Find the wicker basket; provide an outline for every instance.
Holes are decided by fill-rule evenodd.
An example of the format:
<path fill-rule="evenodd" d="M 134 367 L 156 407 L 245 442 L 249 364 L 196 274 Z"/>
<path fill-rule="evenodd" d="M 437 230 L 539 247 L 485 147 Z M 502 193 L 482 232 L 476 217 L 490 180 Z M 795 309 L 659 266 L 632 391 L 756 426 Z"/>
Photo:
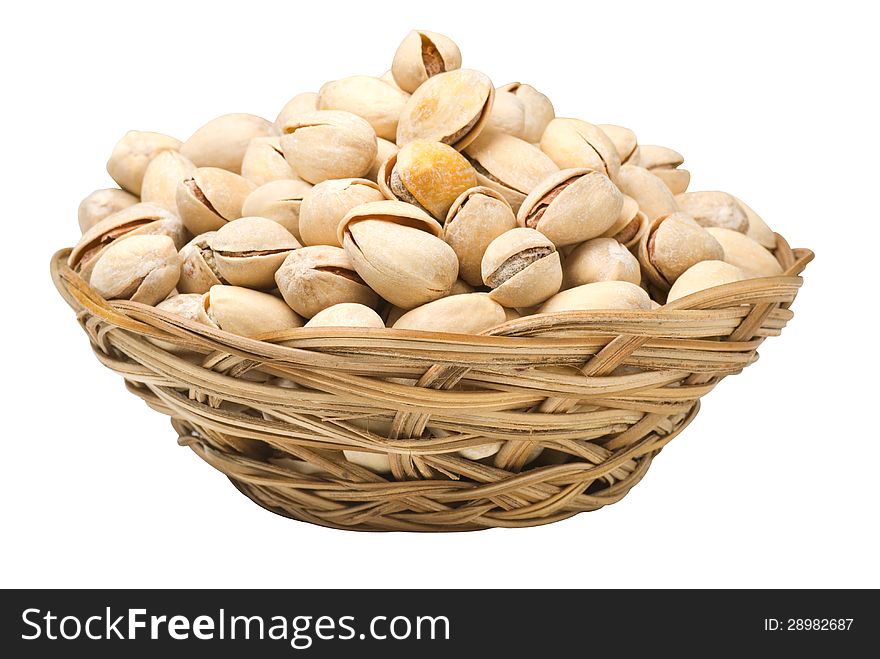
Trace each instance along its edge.
<path fill-rule="evenodd" d="M 286 516 L 330 527 L 359 530 L 452 531 L 529 526 L 553 522 L 618 501 L 642 478 L 656 454 L 685 428 L 699 410 L 699 399 L 727 375 L 737 373 L 757 359 L 756 350 L 765 337 L 778 335 L 792 315 L 789 309 L 803 280 L 798 276 L 814 255 L 808 250 L 792 250 L 780 236 L 775 254 L 786 273 L 782 276 L 744 281 L 703 291 L 651 312 L 571 312 L 513 320 L 479 336 L 378 329 L 316 328 L 250 340 L 180 319 L 139 303 L 105 301 L 65 264 L 70 250 L 59 251 L 52 259 L 52 276 L 59 291 L 76 313 L 99 361 L 124 377 L 129 390 L 169 417 L 181 443 L 228 477 L 240 491 L 265 508 Z M 345 459 L 341 449 L 388 455 L 392 472 L 384 476 Z M 462 457 L 460 450 L 501 441 L 500 453 L 478 461 Z M 531 463 L 537 446 L 545 450 Z"/>

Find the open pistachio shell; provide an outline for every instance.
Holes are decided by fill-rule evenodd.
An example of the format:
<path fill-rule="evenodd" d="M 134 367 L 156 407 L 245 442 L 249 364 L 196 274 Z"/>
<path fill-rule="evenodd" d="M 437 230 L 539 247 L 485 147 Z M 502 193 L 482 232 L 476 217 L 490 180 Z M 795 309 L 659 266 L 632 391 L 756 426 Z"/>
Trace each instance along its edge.
<path fill-rule="evenodd" d="M 150 161 L 163 151 L 178 151 L 182 144 L 178 139 L 159 133 L 140 131 L 128 131 L 115 146 L 107 163 L 107 171 L 120 187 L 136 196 L 140 196 L 143 178 Z"/>
<path fill-rule="evenodd" d="M 78 208 L 78 220 L 81 231 L 84 233 L 100 221 L 118 211 L 138 203 L 139 198 L 130 193 L 118 188 L 97 189 L 83 199 Z"/>
<path fill-rule="evenodd" d="M 337 232 L 338 226 L 343 217 L 355 207 L 365 203 L 382 200 L 384 197 L 377 184 L 365 179 L 349 178 L 323 181 L 312 188 L 303 198 L 299 216 L 299 229 L 304 245 L 326 245 L 341 247 Z"/>
<path fill-rule="evenodd" d="M 293 235 L 278 223 L 262 217 L 243 217 L 224 224 L 211 239 L 211 244 L 217 269 L 221 276 L 232 285 L 260 289 L 272 289 L 275 285 L 275 274 L 290 252 L 302 247 Z"/>
<path fill-rule="evenodd" d="M 493 300 L 506 307 L 529 307 L 539 304 L 559 291 L 563 278 L 560 257 L 552 241 L 535 229 L 518 227 L 499 236 L 489 244 L 483 257 L 481 268 L 483 282 L 492 289 L 490 295 Z"/>
<path fill-rule="evenodd" d="M 637 137 L 633 131 L 624 127 L 612 124 L 598 124 L 597 126 L 606 134 L 613 144 L 618 154 L 621 164 L 625 164 L 640 165 L 640 150 Z"/>
<path fill-rule="evenodd" d="M 181 274 L 177 286 L 180 293 L 185 294 L 202 294 L 208 291 L 212 286 L 227 283 L 217 269 L 211 242 L 217 232 L 208 232 L 195 237 L 180 250 L 181 264 Z"/>
<path fill-rule="evenodd" d="M 524 126 L 521 138 L 531 143 L 539 143 L 546 127 L 555 116 L 555 112 L 552 104 L 548 98 L 530 85 L 514 82 L 499 88 L 499 91 L 510 92 L 523 103 L 524 111 Z"/>
<path fill-rule="evenodd" d="M 485 130 L 502 132 L 523 139 L 525 132 L 525 105 L 517 96 L 506 90 L 496 90 L 493 106 Z"/>
<path fill-rule="evenodd" d="M 98 259 L 92 271 L 90 283 L 95 290 L 106 299 L 126 299 L 150 305 L 154 305 L 166 298 L 176 285 L 180 272 L 180 259 L 173 241 L 167 235 L 138 235 L 116 242 L 108 247 Z"/>
<path fill-rule="evenodd" d="M 553 313 L 566 311 L 597 310 L 651 310 L 651 303 L 648 293 L 638 285 L 625 281 L 599 281 L 578 286 L 558 293 L 545 302 L 539 309 L 537 313 Z"/>
<path fill-rule="evenodd" d="M 748 230 L 748 219 L 742 207 L 732 195 L 718 191 L 705 191 L 703 192 L 689 192 L 676 195 L 675 200 L 680 210 L 689 214 L 703 227 L 721 227 L 744 233 Z"/>
<path fill-rule="evenodd" d="M 563 265 L 565 287 L 572 287 L 599 281 L 626 281 L 639 286 L 641 280 L 641 273 L 638 261 L 628 249 L 612 238 L 603 238 L 599 237 L 585 242 L 577 246 L 565 259 Z"/>
<path fill-rule="evenodd" d="M 446 143 L 460 151 L 473 141 L 483 129 L 490 115 L 495 93 L 491 80 L 479 71 L 460 69 L 436 75 L 420 86 L 407 102 L 400 116 L 397 133 L 397 145 L 402 146 L 417 139 L 424 139 Z"/>
<path fill-rule="evenodd" d="M 718 227 L 707 227 L 706 231 L 720 243 L 724 251 L 724 261 L 738 267 L 751 277 L 762 277 L 780 275 L 784 272 L 776 258 L 769 251 L 756 241 L 746 235 L 739 232 Z"/>
<path fill-rule="evenodd" d="M 286 123 L 296 121 L 300 115 L 307 114 L 318 110 L 318 94 L 313 92 L 307 92 L 296 95 L 288 101 L 279 113 L 275 122 L 275 131 L 278 135 L 283 134 L 283 128 Z"/>
<path fill-rule="evenodd" d="M 620 169 L 616 183 L 621 191 L 635 200 L 640 210 L 652 221 L 658 217 L 673 213 L 679 210 L 676 200 L 667 186 L 659 179 L 643 167 L 630 165 L 623 165 Z"/>
<path fill-rule="evenodd" d="M 385 325 L 380 316 L 371 308 L 362 304 L 354 303 L 339 303 L 324 309 L 316 314 L 305 324 L 305 328 L 326 327 L 351 327 L 374 328 L 384 328 Z"/>
<path fill-rule="evenodd" d="M 623 204 L 617 220 L 602 236 L 612 238 L 631 250 L 637 249 L 639 240 L 648 227 L 649 222 L 645 214 L 641 212 L 636 201 L 627 195 L 623 195 Z"/>
<path fill-rule="evenodd" d="M 459 69 L 461 65 L 461 54 L 457 45 L 449 38 L 439 33 L 417 30 L 413 30 L 403 39 L 394 56 L 391 71 L 394 80 L 401 90 L 411 93 L 430 78 L 438 74 Z"/>
<path fill-rule="evenodd" d="M 772 250 L 776 248 L 777 244 L 777 240 L 775 234 L 761 217 L 751 208 L 740 199 L 734 197 L 737 201 L 748 218 L 748 230 L 745 234 L 766 248 Z"/>
<path fill-rule="evenodd" d="M 253 138 L 244 154 L 241 166 L 241 175 L 255 185 L 260 186 L 271 181 L 293 179 L 299 179 L 285 158 L 280 146 L 280 138 L 276 136 Z"/>
<path fill-rule="evenodd" d="M 647 169 L 665 183 L 672 193 L 676 195 L 685 192 L 690 182 L 690 172 L 680 168 L 684 161 L 684 157 L 677 152 L 666 147 L 651 145 L 643 145 L 639 147 L 640 157 L 638 164 Z"/>
<path fill-rule="evenodd" d="M 603 173 L 615 182 L 620 168 L 620 158 L 614 144 L 599 127 L 579 119 L 563 118 L 554 118 L 547 126 L 541 138 L 540 147 L 561 169 L 574 168 L 589 168 Z"/>
<path fill-rule="evenodd" d="M 370 123 L 378 137 L 388 140 L 396 139 L 398 120 L 409 95 L 377 78 L 366 76 L 353 76 L 326 83 L 319 91 L 318 110 L 340 110 L 350 112 L 363 118 Z"/>
<path fill-rule="evenodd" d="M 176 194 L 179 183 L 190 176 L 196 168 L 192 162 L 180 153 L 175 151 L 163 151 L 150 161 L 144 173 L 141 190 L 141 201 L 159 205 L 172 212 L 177 213 Z"/>
<path fill-rule="evenodd" d="M 423 305 L 404 313 L 393 325 L 393 329 L 403 329 L 465 334 L 476 334 L 496 326 L 506 321 L 505 310 L 486 293 L 472 293 L 449 296 Z"/>
<path fill-rule="evenodd" d="M 275 135 L 274 125 L 266 119 L 251 114 L 234 113 L 217 117 L 201 127 L 181 146 L 180 151 L 198 167 L 217 167 L 238 174 L 241 170 L 242 161 L 249 144 L 253 138 Z"/>
<path fill-rule="evenodd" d="M 303 320 L 282 300 L 270 294 L 235 286 L 213 286 L 203 297 L 203 305 L 199 315 L 199 321 L 205 324 L 240 336 L 251 337 L 295 328 L 303 326 Z"/>
<path fill-rule="evenodd" d="M 723 261 L 715 260 L 707 260 L 696 263 L 678 277 L 669 292 L 667 299 L 668 303 L 699 291 L 729 283 L 747 279 L 748 275 L 739 268 Z"/>
<path fill-rule="evenodd" d="M 389 158 L 399 150 L 395 143 L 381 138 L 377 138 L 377 155 L 375 160 L 369 171 L 365 174 L 363 178 L 379 183 L 381 167 L 387 162 Z"/>
<path fill-rule="evenodd" d="M 719 242 L 691 217 L 684 213 L 679 212 L 657 218 L 640 241 L 638 257 L 641 267 L 651 283 L 664 292 L 682 273 L 696 263 L 706 260 L 722 260 L 724 252 Z"/>
<path fill-rule="evenodd" d="M 257 188 L 254 184 L 240 176 L 224 169 L 213 167 L 203 167 L 195 169 L 190 176 L 179 183 L 176 193 L 176 204 L 182 221 L 193 235 L 217 230 L 230 221 L 242 216 L 242 205 L 247 196 Z"/>
<path fill-rule="evenodd" d="M 299 229 L 301 206 L 304 196 L 311 190 L 312 186 L 304 181 L 296 179 L 271 181 L 253 190 L 245 199 L 242 205 L 241 212 L 242 216 L 256 216 L 268 218 L 278 223 L 291 233 L 298 241 L 302 242 Z"/>

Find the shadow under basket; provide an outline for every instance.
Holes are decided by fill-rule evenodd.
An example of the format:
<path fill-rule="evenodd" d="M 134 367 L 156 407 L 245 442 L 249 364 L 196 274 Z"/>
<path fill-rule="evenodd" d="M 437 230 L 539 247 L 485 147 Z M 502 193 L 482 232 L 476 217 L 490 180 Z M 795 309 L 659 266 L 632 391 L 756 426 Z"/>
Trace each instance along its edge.
<path fill-rule="evenodd" d="M 801 272 L 814 256 L 809 250 L 793 249 L 779 236 L 775 253 L 785 275 L 743 281 L 702 291 L 652 311 L 571 312 L 523 317 L 476 336 L 383 329 L 314 328 L 250 339 L 219 331 L 137 303 L 104 300 L 66 265 L 69 249 L 59 251 L 51 260 L 53 281 L 87 333 L 98 361 L 123 376 L 130 391 L 170 418 L 182 444 L 229 478 L 237 488 L 258 504 L 281 515 L 329 527 L 354 530 L 453 531 L 532 526 L 557 521 L 616 502 L 642 479 L 655 456 L 689 424 L 699 410 L 699 400 L 726 376 L 737 373 L 757 359 L 756 349 L 766 337 L 778 335 L 792 316 L 789 308 L 802 284 Z M 490 443 L 501 449 L 484 458 Z"/>

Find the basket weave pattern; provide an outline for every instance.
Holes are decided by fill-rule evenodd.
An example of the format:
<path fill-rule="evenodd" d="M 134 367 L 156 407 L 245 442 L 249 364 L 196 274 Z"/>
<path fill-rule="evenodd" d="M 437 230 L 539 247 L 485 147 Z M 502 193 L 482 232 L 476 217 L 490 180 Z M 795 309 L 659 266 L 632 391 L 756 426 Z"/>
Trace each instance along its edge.
<path fill-rule="evenodd" d="M 766 337 L 778 335 L 792 316 L 789 309 L 803 280 L 799 275 L 813 256 L 809 250 L 792 250 L 780 236 L 775 254 L 786 273 L 782 276 L 743 281 L 703 291 L 651 312 L 575 312 L 523 317 L 476 336 L 376 329 L 318 328 L 248 339 L 199 325 L 137 303 L 104 300 L 65 264 L 70 250 L 61 250 L 52 259 L 52 276 L 60 293 L 76 313 L 99 361 L 125 378 L 128 389 L 171 419 L 181 443 L 228 477 L 246 495 L 265 508 L 290 517 L 330 527 L 360 530 L 448 531 L 539 525 L 618 502 L 643 477 L 655 455 L 684 429 L 699 410 L 699 400 L 725 376 L 737 373 L 757 359 L 756 349 Z M 393 473 L 381 475 L 344 459 L 341 449 L 388 454 Z M 492 442 L 503 442 L 498 455 L 478 461 L 462 457 L 458 451 Z M 292 468 L 284 457 L 310 463 L 308 473 Z M 536 447 L 546 449 L 531 463 Z M 293 384 L 279 387 L 274 377 Z"/>

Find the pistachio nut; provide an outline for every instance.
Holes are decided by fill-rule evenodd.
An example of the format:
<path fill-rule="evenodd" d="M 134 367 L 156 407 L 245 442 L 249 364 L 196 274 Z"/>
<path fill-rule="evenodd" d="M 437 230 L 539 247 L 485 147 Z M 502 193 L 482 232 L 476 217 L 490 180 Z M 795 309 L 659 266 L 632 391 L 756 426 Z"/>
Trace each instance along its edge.
<path fill-rule="evenodd" d="M 202 294 L 207 292 L 212 286 L 227 283 L 217 269 L 211 242 L 217 232 L 208 232 L 195 237 L 180 250 L 181 266 L 181 274 L 177 286 L 181 294 Z"/>
<path fill-rule="evenodd" d="M 600 281 L 626 281 L 639 286 L 641 279 L 641 273 L 638 261 L 632 253 L 615 239 L 599 237 L 585 242 L 577 246 L 565 259 L 563 265 L 564 280 L 567 288 Z"/>
<path fill-rule="evenodd" d="M 502 442 L 499 441 L 460 449 L 457 453 L 462 457 L 474 461 L 479 461 L 490 457 L 498 453 L 502 446 Z"/>
<path fill-rule="evenodd" d="M 88 282 L 94 266 L 105 250 L 115 242 L 139 235 L 164 235 L 169 237 L 175 245 L 177 249 L 185 243 L 188 236 L 185 228 L 177 216 L 156 204 L 138 203 L 123 209 L 103 219 L 86 232 L 71 252 L 67 263 Z"/>
<path fill-rule="evenodd" d="M 273 220 L 289 231 L 298 241 L 302 242 L 299 229 L 301 206 L 304 197 L 313 188 L 309 183 L 296 179 L 271 181 L 262 185 L 251 192 L 243 201 L 241 211 L 242 216 L 258 216 Z"/>
<path fill-rule="evenodd" d="M 238 335 L 248 337 L 296 328 L 303 326 L 303 320 L 282 300 L 270 294 L 236 286 L 214 285 L 203 297 L 203 304 L 199 314 L 200 322 L 215 328 Z"/>
<path fill-rule="evenodd" d="M 748 220 L 748 230 L 745 234 L 766 248 L 772 250 L 776 248 L 777 244 L 777 240 L 775 234 L 761 217 L 751 208 L 738 198 L 734 197 L 742 209 L 745 213 Z"/>
<path fill-rule="evenodd" d="M 457 278 L 458 262 L 454 250 L 439 238 L 442 230 L 439 224 L 424 212 L 409 204 L 397 201 L 379 201 L 363 204 L 351 210 L 338 225 L 338 237 L 358 274 L 377 293 L 394 305 L 409 309 L 447 295 Z"/>
<path fill-rule="evenodd" d="M 450 290 L 449 294 L 450 296 L 474 293 L 475 291 L 474 287 L 462 279 L 460 278 L 455 281 Z"/>
<path fill-rule="evenodd" d="M 614 146 L 618 154 L 621 165 L 627 164 L 636 165 L 640 165 L 640 148 L 638 142 L 637 137 L 633 131 L 624 127 L 612 124 L 598 124 L 597 127 L 601 129 L 608 137 Z"/>
<path fill-rule="evenodd" d="M 665 183 L 643 167 L 631 165 L 622 165 L 616 182 L 621 192 L 633 198 L 637 203 L 640 210 L 652 221 L 661 216 L 670 214 L 679 210 L 675 198 Z"/>
<path fill-rule="evenodd" d="M 350 112 L 366 120 L 373 128 L 377 137 L 395 141 L 399 117 L 409 97 L 408 94 L 378 78 L 359 75 L 328 82 L 319 89 L 318 110 L 338 110 Z"/>
<path fill-rule="evenodd" d="M 552 160 L 538 148 L 528 142 L 507 134 L 495 132 L 489 132 L 475 140 L 464 152 L 476 171 L 478 184 L 498 191 L 510 204 L 516 213 L 528 194 L 543 180 L 559 170 Z"/>
<path fill-rule="evenodd" d="M 245 198 L 256 189 L 255 185 L 239 175 L 220 168 L 210 167 L 196 168 L 187 178 L 179 182 L 176 193 L 176 204 L 182 221 L 193 235 L 218 230 L 229 221 L 242 217 L 242 208 Z"/>
<path fill-rule="evenodd" d="M 119 188 L 97 189 L 83 199 L 78 208 L 78 219 L 80 228 L 83 233 L 105 218 L 118 211 L 138 203 L 139 198 Z"/>
<path fill-rule="evenodd" d="M 243 286 L 256 289 L 272 289 L 275 285 L 275 274 L 291 251 L 300 248 L 300 244 L 291 233 L 278 223 L 262 217 L 243 217 L 224 224 L 211 239 L 211 245 L 217 270 L 226 281 L 235 286 Z"/>
<path fill-rule="evenodd" d="M 504 307 L 506 321 L 516 320 L 522 317 L 522 315 L 518 310 L 506 307 Z"/>
<path fill-rule="evenodd" d="M 178 152 L 174 151 L 162 151 L 148 165 L 144 174 L 141 191 L 141 201 L 159 205 L 174 213 L 178 212 L 176 200 L 177 189 L 180 182 L 192 175 L 196 168 L 190 160 Z"/>
<path fill-rule="evenodd" d="M 279 113 L 275 121 L 275 132 L 280 135 L 283 134 L 284 125 L 290 122 L 298 120 L 299 116 L 311 113 L 318 110 L 318 94 L 313 92 L 299 93 L 288 101 Z"/>
<path fill-rule="evenodd" d="M 382 317 L 384 317 L 386 326 L 391 328 L 397 320 L 409 310 L 392 305 L 387 305 L 387 307 L 383 312 Z"/>
<path fill-rule="evenodd" d="M 555 163 L 560 169 L 577 168 L 589 168 L 603 173 L 615 182 L 620 168 L 620 158 L 614 144 L 599 127 L 579 119 L 563 118 L 554 118 L 547 126 L 541 138 L 540 147 Z"/>
<path fill-rule="evenodd" d="M 98 259 L 91 273 L 90 284 L 105 300 L 128 299 L 150 305 L 154 305 L 166 298 L 176 285 L 180 272 L 180 261 L 177 249 L 171 238 L 165 235 L 137 235 L 111 244 Z"/>
<path fill-rule="evenodd" d="M 390 474 L 392 471 L 391 463 L 388 454 L 382 453 L 364 451 L 348 450 L 343 450 L 346 459 L 353 464 L 366 468 L 378 474 Z"/>
<path fill-rule="evenodd" d="M 480 134 L 488 120 L 494 99 L 495 91 L 490 79 L 479 71 L 459 69 L 433 76 L 418 88 L 405 105 L 399 120 L 397 135 L 398 147 L 417 139 L 424 139 L 442 142 L 460 151 L 473 141 Z"/>
<path fill-rule="evenodd" d="M 427 31 L 413 30 L 403 39 L 394 56 L 392 63 L 391 73 L 397 85 L 405 92 L 412 93 L 428 79 L 439 74 L 459 69 L 461 65 L 461 54 L 457 45 L 449 38 L 441 34 Z"/>
<path fill-rule="evenodd" d="M 567 311 L 611 310 L 651 310 L 651 303 L 648 293 L 637 285 L 627 281 L 598 281 L 568 289 L 556 294 L 548 300 L 539 308 L 538 313 L 553 313 Z"/>
<path fill-rule="evenodd" d="M 732 195 L 718 191 L 704 191 L 700 192 L 688 192 L 674 196 L 680 210 L 689 214 L 703 227 L 721 227 L 744 233 L 748 230 L 748 219 L 743 209 Z"/>
<path fill-rule="evenodd" d="M 190 293 L 184 294 L 172 295 L 156 305 L 156 309 L 160 310 L 181 318 L 195 322 L 200 322 L 200 311 L 203 306 L 203 297 L 201 294 Z M 187 351 L 174 343 L 157 339 L 147 338 L 150 342 L 167 351 L 179 354 Z"/>
<path fill-rule="evenodd" d="M 402 315 L 393 325 L 393 329 L 416 330 L 464 334 L 477 334 L 500 324 L 506 321 L 504 308 L 485 293 L 472 293 L 449 296 L 417 307 Z"/>
<path fill-rule="evenodd" d="M 132 130 L 127 132 L 114 147 L 106 166 L 108 173 L 120 187 L 136 196 L 140 196 L 142 183 L 146 169 L 152 159 L 162 152 L 167 150 L 178 151 L 182 144 L 178 139 L 159 133 Z"/>
<path fill-rule="evenodd" d="M 482 286 L 481 262 L 486 249 L 493 240 L 507 231 L 516 227 L 516 220 L 510 205 L 500 193 L 490 188 L 479 186 L 465 191 L 455 201 L 450 208 L 443 226 L 443 239 L 454 249 L 459 261 L 459 277 L 472 286 Z"/>
<path fill-rule="evenodd" d="M 253 138 L 244 153 L 241 165 L 241 175 L 255 185 L 260 186 L 272 181 L 298 178 L 289 164 L 284 157 L 280 144 L 280 138 L 275 136 Z"/>
<path fill-rule="evenodd" d="M 739 268 L 723 261 L 717 260 L 706 260 L 695 264 L 689 268 L 677 279 L 670 289 L 667 298 L 667 303 L 709 288 L 747 279 L 748 275 Z"/>
<path fill-rule="evenodd" d="M 600 236 L 618 221 L 623 205 L 623 195 L 607 176 L 597 171 L 589 169 L 567 169 L 553 173 L 538 184 L 524 200 L 517 214 L 517 225 L 536 229 L 549 238 L 557 247 L 575 244 Z"/>
<path fill-rule="evenodd" d="M 275 274 L 275 281 L 280 292 L 285 300 L 297 313 L 306 318 L 311 318 L 326 308 L 343 303 L 356 303 L 370 308 L 378 305 L 378 296 L 368 287 L 357 273 L 345 251 L 338 247 L 323 245 L 314 245 L 291 251 Z"/>
<path fill-rule="evenodd" d="M 481 268 L 483 282 L 492 289 L 490 297 L 505 307 L 528 307 L 539 304 L 558 292 L 562 283 L 562 271 L 560 257 L 553 243 L 546 236 L 532 228 L 516 227 L 499 236 L 489 244 L 482 259 Z"/>
<path fill-rule="evenodd" d="M 398 90 L 403 91 L 397 83 L 395 79 L 391 70 L 389 69 L 383 74 L 378 78 L 382 81 Z"/>
<path fill-rule="evenodd" d="M 529 85 L 517 82 L 513 82 L 499 88 L 499 91 L 510 92 L 522 102 L 524 107 L 524 128 L 521 137 L 528 142 L 535 144 L 539 143 L 546 127 L 555 116 L 555 112 L 552 104 L 548 98 L 533 87 Z"/>
<path fill-rule="evenodd" d="M 388 159 L 381 169 L 378 183 L 380 188 L 387 198 L 401 200 L 416 206 L 441 221 L 445 218 L 452 204 L 460 194 L 477 185 L 476 172 L 466 158 L 453 148 L 443 143 L 424 140 L 415 140 L 405 145 Z"/>
<path fill-rule="evenodd" d="M 352 327 L 375 328 L 384 328 L 385 325 L 380 316 L 371 308 L 362 304 L 354 303 L 339 303 L 324 309 L 316 314 L 305 324 L 305 328 L 324 327 Z"/>
<path fill-rule="evenodd" d="M 390 157 L 398 151 L 397 145 L 393 142 L 381 138 L 377 138 L 377 155 L 375 160 L 369 171 L 363 177 L 374 182 L 378 182 L 381 168 Z"/>
<path fill-rule="evenodd" d="M 613 238 L 630 250 L 636 248 L 641 237 L 648 227 L 649 223 L 646 215 L 640 210 L 636 201 L 627 195 L 623 195 L 623 203 L 620 214 L 615 224 L 601 236 Z"/>
<path fill-rule="evenodd" d="M 724 254 L 723 249 L 719 242 L 690 216 L 680 211 L 669 215 L 662 216 L 653 222 L 640 241 L 638 257 L 643 270 L 649 281 L 662 290 L 666 290 L 682 273 L 696 263 L 707 260 L 722 260 Z"/>
<path fill-rule="evenodd" d="M 750 277 L 769 277 L 783 274 L 783 269 L 772 253 L 756 241 L 746 235 L 739 232 L 718 227 L 707 227 L 706 231 L 712 235 L 722 246 L 724 253 L 724 261 L 740 268 Z"/>
<path fill-rule="evenodd" d="M 299 177 L 313 184 L 330 179 L 357 178 L 367 173 L 375 160 L 377 152 L 376 135 L 371 125 L 364 119 L 349 112 L 330 110 L 320 110 L 305 114 L 284 124 L 281 145 L 285 157 Z"/>
<path fill-rule="evenodd" d="M 680 194 L 686 191 L 690 181 L 690 171 L 680 168 L 684 161 L 684 157 L 677 152 L 666 147 L 651 145 L 641 145 L 640 150 L 640 159 L 638 164 L 647 169 L 664 182 L 673 194 Z"/>
<path fill-rule="evenodd" d="M 215 118 L 198 129 L 180 148 L 181 153 L 188 158 L 198 167 L 217 167 L 237 174 L 241 172 L 242 161 L 249 144 L 253 138 L 275 135 L 274 125 L 266 119 L 255 115 L 242 113 L 232 113 Z"/>
<path fill-rule="evenodd" d="M 362 204 L 375 201 L 381 201 L 384 197 L 377 184 L 367 179 L 349 178 L 345 179 L 331 179 L 317 184 L 304 196 L 300 210 L 299 221 L 299 229 L 304 245 L 326 245 L 341 247 L 337 233 L 338 226 L 343 217 L 352 209 Z"/>
<path fill-rule="evenodd" d="M 522 139 L 525 133 L 525 105 L 518 97 L 509 91 L 496 89 L 493 105 L 485 130 L 502 132 Z"/>

